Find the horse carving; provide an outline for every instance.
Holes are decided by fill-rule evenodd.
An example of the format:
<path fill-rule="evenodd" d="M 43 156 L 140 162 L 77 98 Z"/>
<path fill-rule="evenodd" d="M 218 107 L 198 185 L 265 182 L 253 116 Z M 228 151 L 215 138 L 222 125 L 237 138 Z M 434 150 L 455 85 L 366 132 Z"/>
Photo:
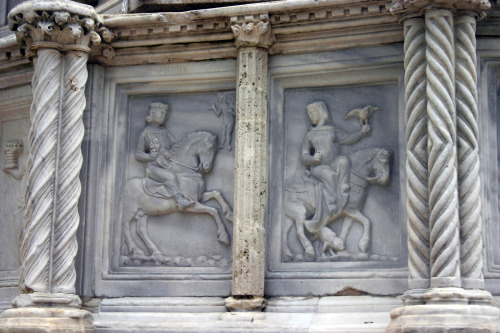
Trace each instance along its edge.
<path fill-rule="evenodd" d="M 345 249 L 345 241 L 353 222 L 359 222 L 363 227 L 363 233 L 359 241 L 358 246 L 361 252 L 365 253 L 369 246 L 371 222 L 361 211 L 365 201 L 365 195 L 369 184 L 385 185 L 389 183 L 390 170 L 389 165 L 390 152 L 380 148 L 370 148 L 357 151 L 348 156 L 351 162 L 350 175 L 349 200 L 341 209 L 330 214 L 324 201 L 320 201 L 324 207 L 316 207 L 316 200 L 318 180 L 307 174 L 292 177 L 286 180 L 284 202 L 285 222 L 283 231 L 284 247 L 283 259 L 290 262 L 294 257 L 286 241 L 292 226 L 295 222 L 298 239 L 305 250 L 305 259 L 309 261 L 315 260 L 316 256 L 333 255 L 334 251 L 341 251 Z M 338 237 L 328 225 L 342 217 L 344 218 L 341 233 Z M 321 251 L 316 252 L 310 240 L 306 235 L 306 231 L 311 235 L 313 240 L 319 240 L 324 244 Z M 317 223 L 312 223 L 308 218 L 315 214 L 318 209 L 321 213 Z"/>
<path fill-rule="evenodd" d="M 205 174 L 209 173 L 212 169 L 218 145 L 216 135 L 208 132 L 195 132 L 188 135 L 172 147 L 169 158 L 171 170 L 176 174 L 179 185 L 186 197 L 193 201 L 193 204 L 186 207 L 181 207 L 174 197 L 168 198 L 151 195 L 145 187 L 145 178 L 133 178 L 128 180 L 125 191 L 126 201 L 123 226 L 125 242 L 128 247 L 131 259 L 162 261 L 163 254 L 150 238 L 147 228 L 148 216 L 157 216 L 180 212 L 196 214 L 206 214 L 212 217 L 217 226 L 218 241 L 226 246 L 230 246 L 230 239 L 217 209 L 202 203 L 212 199 L 216 200 L 220 205 L 226 220 L 232 222 L 233 216 L 231 207 L 224 199 L 218 190 L 206 192 Z M 133 222 L 137 223 L 137 234 L 144 243 L 149 251 L 148 255 L 138 246 L 132 237 L 130 227 Z"/>

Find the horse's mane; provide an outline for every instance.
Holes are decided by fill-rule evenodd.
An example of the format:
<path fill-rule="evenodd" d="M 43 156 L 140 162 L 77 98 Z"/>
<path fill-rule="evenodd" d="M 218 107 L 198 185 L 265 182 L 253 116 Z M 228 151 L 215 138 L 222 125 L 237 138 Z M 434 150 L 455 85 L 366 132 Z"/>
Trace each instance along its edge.
<path fill-rule="evenodd" d="M 194 143 L 196 141 L 202 139 L 207 139 L 211 137 L 213 138 L 214 134 L 204 131 L 198 131 L 200 132 L 196 132 L 190 133 L 188 134 L 172 146 L 170 153 L 174 156 L 176 156 L 176 154 L 179 150 L 185 146 L 190 143 Z"/>

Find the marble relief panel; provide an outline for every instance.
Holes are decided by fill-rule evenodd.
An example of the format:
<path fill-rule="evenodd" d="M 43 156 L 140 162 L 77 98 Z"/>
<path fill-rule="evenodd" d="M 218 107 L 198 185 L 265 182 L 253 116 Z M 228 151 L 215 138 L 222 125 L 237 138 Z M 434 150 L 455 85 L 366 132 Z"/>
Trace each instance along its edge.
<path fill-rule="evenodd" d="M 28 118 L 1 121 L 1 141 L 2 153 L 1 162 L 2 171 L 0 174 L 1 193 L 2 203 L 0 206 L 0 219 L 2 226 L 2 231 L 0 234 L 0 255 L 2 259 L 1 270 L 15 270 L 20 266 L 19 248 L 22 232 L 24 200 L 24 195 L 26 167 L 29 149 L 23 146 L 28 143 L 29 122 Z"/>
<path fill-rule="evenodd" d="M 150 65 L 122 68 L 106 68 L 94 67 L 89 81 L 88 126 L 90 132 L 86 168 L 86 194 L 82 205 L 85 209 L 85 229 L 82 288 L 86 294 L 117 297 L 126 296 L 226 296 L 230 291 L 232 262 L 231 258 L 234 156 L 235 61 L 205 63 Z"/>
<path fill-rule="evenodd" d="M 342 87 L 315 89 L 290 89 L 285 92 L 285 152 L 283 210 L 284 208 L 281 262 L 380 262 L 395 263 L 401 261 L 401 231 L 398 226 L 400 217 L 398 172 L 394 172 L 394 162 L 399 160 L 397 133 L 399 125 L 392 114 L 397 107 L 396 101 L 390 99 L 395 93 L 395 85 L 381 85 L 364 87 Z M 318 124 L 316 112 L 327 120 Z"/>
<path fill-rule="evenodd" d="M 311 55 L 276 57 L 270 61 L 271 93 L 271 114 L 270 149 L 271 153 L 269 215 L 268 222 L 268 269 L 266 275 L 266 290 L 272 295 L 335 294 L 344 290 L 382 294 L 390 294 L 405 290 L 407 278 L 406 216 L 404 208 L 406 201 L 404 164 L 405 158 L 403 84 L 402 80 L 401 53 L 396 47 L 380 54 L 381 49 L 371 48 Z"/>
<path fill-rule="evenodd" d="M 129 100 L 127 147 L 123 180 L 125 184 L 121 198 L 122 207 L 120 223 L 123 241 L 120 245 L 119 267 L 145 267 L 150 266 L 173 267 L 218 267 L 229 269 L 231 262 L 232 207 L 233 187 L 232 177 L 234 154 L 232 149 L 235 100 L 235 91 L 184 94 L 170 94 L 134 97 Z"/>

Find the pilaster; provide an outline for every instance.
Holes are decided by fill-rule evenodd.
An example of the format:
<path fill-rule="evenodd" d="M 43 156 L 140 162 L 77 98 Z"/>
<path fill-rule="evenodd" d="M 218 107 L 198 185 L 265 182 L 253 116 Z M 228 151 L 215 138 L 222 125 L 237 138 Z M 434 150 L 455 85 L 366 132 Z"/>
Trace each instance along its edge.
<path fill-rule="evenodd" d="M 404 25 L 405 33 L 405 77 L 406 94 L 408 219 L 409 283 L 410 289 L 403 297 L 405 306 L 392 311 L 388 332 L 444 332 L 460 330 L 471 332 L 496 332 L 500 330 L 500 310 L 491 305 L 491 295 L 483 290 L 482 261 L 481 254 L 482 244 L 481 235 L 478 142 L 477 76 L 476 72 L 475 25 L 476 19 L 484 16 L 484 12 L 490 6 L 488 1 L 394 1 L 391 11 L 399 15 Z"/>
<path fill-rule="evenodd" d="M 267 203 L 267 147 L 268 143 L 267 132 L 267 72 L 268 50 L 274 41 L 267 13 L 242 17 L 231 17 L 232 30 L 235 36 L 235 42 L 238 49 L 237 64 L 237 101 L 236 122 L 234 207 L 233 266 L 232 296 L 227 300 L 226 305 L 230 310 L 237 311 L 259 310 L 265 307 L 264 290 L 265 260 L 265 215 Z"/>
<path fill-rule="evenodd" d="M 77 250 L 76 232 L 79 224 L 78 203 L 81 190 L 79 175 L 82 164 L 81 146 L 84 129 L 82 119 L 85 104 L 84 89 L 87 79 L 87 61 L 91 44 L 100 44 L 101 38 L 98 32 L 104 32 L 99 18 L 92 7 L 69 1 L 33 1 L 20 4 L 9 13 L 9 27 L 15 31 L 18 42 L 25 44 L 28 58 L 33 59 L 34 73 L 32 81 L 33 101 L 30 114 L 31 124 L 29 136 L 30 154 L 27 166 L 28 175 L 24 221 L 24 235 L 21 246 L 21 265 L 20 288 L 25 292 L 13 301 L 15 308 L 5 311 L 0 319 L 0 332 L 31 331 L 40 328 L 43 332 L 66 330 L 74 332 L 93 330 L 91 314 L 79 308 L 81 301 L 75 293 L 76 272 L 74 263 Z"/>

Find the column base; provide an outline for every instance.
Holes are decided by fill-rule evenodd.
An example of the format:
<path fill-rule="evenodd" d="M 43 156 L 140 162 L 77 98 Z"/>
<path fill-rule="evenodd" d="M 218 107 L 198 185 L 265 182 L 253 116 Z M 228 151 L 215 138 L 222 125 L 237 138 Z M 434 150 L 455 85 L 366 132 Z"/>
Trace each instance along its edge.
<path fill-rule="evenodd" d="M 459 288 L 435 288 L 424 293 L 420 291 L 405 293 L 405 306 L 391 310 L 391 322 L 385 331 L 389 333 L 418 332 L 432 333 L 447 332 L 496 332 L 500 333 L 500 309 L 491 305 L 491 294 L 481 290 L 466 290 Z M 425 304 L 418 304 L 419 301 L 425 301 Z"/>
<path fill-rule="evenodd" d="M 80 309 L 81 301 L 77 295 L 61 293 L 50 293 L 34 292 L 36 293 L 23 294 L 19 295 L 12 303 L 14 308 L 4 311 L 0 317 L 0 333 L 27 332 L 33 333 L 64 332 L 87 333 L 94 332 L 93 321 L 93 317 L 91 313 Z"/>
<path fill-rule="evenodd" d="M 237 297 L 229 297 L 225 299 L 225 306 L 228 310 L 232 312 L 261 311 L 266 307 L 267 303 L 266 299 L 262 297 L 245 297 L 241 298 Z"/>
<path fill-rule="evenodd" d="M 90 312 L 78 309 L 56 308 L 46 308 L 26 307 L 5 310 L 0 317 L 0 333 L 9 333 L 14 332 L 19 333 L 23 332 L 30 333 L 69 332 L 80 333 L 89 333 L 94 332 L 93 323 L 93 318 Z"/>

